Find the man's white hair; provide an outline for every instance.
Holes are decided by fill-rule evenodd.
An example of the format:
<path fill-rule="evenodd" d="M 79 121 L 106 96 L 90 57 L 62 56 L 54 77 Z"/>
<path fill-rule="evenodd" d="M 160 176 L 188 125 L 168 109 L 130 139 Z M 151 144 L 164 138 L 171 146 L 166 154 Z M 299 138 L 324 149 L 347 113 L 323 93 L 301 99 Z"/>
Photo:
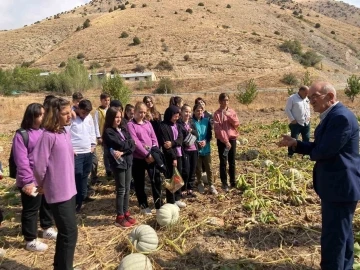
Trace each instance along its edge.
<path fill-rule="evenodd" d="M 333 93 L 334 94 L 334 98 L 336 101 L 336 91 L 333 85 L 329 83 L 324 83 L 324 84 L 321 89 L 321 92 L 325 94 L 329 93 Z"/>

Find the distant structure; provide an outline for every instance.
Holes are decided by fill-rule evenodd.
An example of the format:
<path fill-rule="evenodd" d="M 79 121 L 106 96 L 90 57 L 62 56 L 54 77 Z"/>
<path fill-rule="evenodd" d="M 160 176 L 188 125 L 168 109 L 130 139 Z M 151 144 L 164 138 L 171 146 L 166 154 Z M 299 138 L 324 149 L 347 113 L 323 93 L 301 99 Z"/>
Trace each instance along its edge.
<path fill-rule="evenodd" d="M 157 79 L 154 73 L 152 72 L 143 72 L 145 73 L 140 73 L 122 74 L 118 74 L 122 77 L 127 81 L 147 81 L 145 80 L 152 81 L 156 81 Z M 111 77 L 109 78 L 114 78 L 115 75 L 113 74 L 109 76 Z"/>
<path fill-rule="evenodd" d="M 106 77 L 106 78 L 110 76 L 108 75 L 110 74 L 101 72 L 99 73 L 92 73 L 87 76 L 89 76 L 89 80 L 92 80 L 92 77 L 97 77 L 98 79 L 102 79 Z"/>
<path fill-rule="evenodd" d="M 48 76 L 52 73 L 50 72 L 42 72 L 38 74 L 40 75 L 38 76 Z"/>

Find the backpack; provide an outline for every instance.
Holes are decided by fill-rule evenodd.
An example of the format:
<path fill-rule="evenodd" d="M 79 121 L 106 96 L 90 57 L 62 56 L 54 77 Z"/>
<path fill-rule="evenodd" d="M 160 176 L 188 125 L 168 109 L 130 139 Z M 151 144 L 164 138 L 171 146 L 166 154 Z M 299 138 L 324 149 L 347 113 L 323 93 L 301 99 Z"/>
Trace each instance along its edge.
<path fill-rule="evenodd" d="M 16 164 L 14 160 L 13 148 L 12 147 L 9 159 L 9 177 L 12 178 L 16 179 L 17 172 L 17 168 Z M 16 130 L 16 133 L 19 133 L 22 137 L 24 144 L 26 148 L 28 147 L 29 137 L 28 133 L 25 129 L 19 128 L 21 129 Z"/>

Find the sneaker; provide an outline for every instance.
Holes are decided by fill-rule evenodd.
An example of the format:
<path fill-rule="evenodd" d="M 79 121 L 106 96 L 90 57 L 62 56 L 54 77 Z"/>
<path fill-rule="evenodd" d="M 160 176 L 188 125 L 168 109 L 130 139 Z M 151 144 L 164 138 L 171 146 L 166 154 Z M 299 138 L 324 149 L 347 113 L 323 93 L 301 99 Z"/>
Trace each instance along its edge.
<path fill-rule="evenodd" d="M 36 239 L 35 239 L 31 241 L 27 241 L 26 246 L 26 250 L 31 251 L 35 251 L 42 252 L 47 250 L 48 249 L 48 245 L 39 241 Z"/>
<path fill-rule="evenodd" d="M 129 211 L 125 213 L 125 217 L 128 222 L 133 225 L 136 223 L 136 219 L 132 217 L 131 216 Z"/>
<path fill-rule="evenodd" d="M 204 186 L 201 182 L 198 186 L 198 190 L 200 194 L 204 194 L 205 190 L 204 191 Z"/>
<path fill-rule="evenodd" d="M 115 223 L 115 226 L 124 228 L 128 228 L 132 226 L 132 224 L 126 219 L 124 215 L 120 216 L 117 216 Z"/>
<path fill-rule="evenodd" d="M 223 184 L 222 187 L 223 191 L 225 192 L 229 192 L 229 188 L 227 184 Z"/>
<path fill-rule="evenodd" d="M 58 234 L 56 230 L 52 227 L 49 228 L 44 230 L 43 231 L 43 238 L 45 239 L 56 240 L 57 238 L 57 234 Z"/>
<path fill-rule="evenodd" d="M 179 200 L 180 201 L 176 201 L 175 204 L 180 208 L 185 208 L 186 207 L 186 203 L 183 202 Z"/>
<path fill-rule="evenodd" d="M 152 215 L 152 213 L 150 209 L 151 208 L 146 207 L 148 208 L 143 208 L 141 209 L 141 213 L 145 215 Z"/>
<path fill-rule="evenodd" d="M 194 190 L 188 190 L 187 195 L 189 198 L 195 198 L 198 196 L 192 191 Z"/>
<path fill-rule="evenodd" d="M 214 195 L 217 195 L 218 193 L 216 189 L 212 184 L 209 188 L 210 193 Z"/>

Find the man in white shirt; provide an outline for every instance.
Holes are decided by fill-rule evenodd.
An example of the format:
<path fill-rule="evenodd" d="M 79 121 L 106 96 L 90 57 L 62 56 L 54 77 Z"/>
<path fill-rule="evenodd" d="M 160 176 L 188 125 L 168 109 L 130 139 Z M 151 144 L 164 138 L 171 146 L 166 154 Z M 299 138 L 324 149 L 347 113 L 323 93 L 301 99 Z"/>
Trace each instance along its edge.
<path fill-rule="evenodd" d="M 81 208 L 83 200 L 87 197 L 87 180 L 92 168 L 92 154 L 95 149 L 96 145 L 96 140 L 94 122 L 92 117 L 90 113 L 92 109 L 92 103 L 88 100 L 84 99 L 79 102 L 78 108 L 75 108 L 76 117 L 72 121 L 70 128 L 71 139 L 75 157 L 75 178 L 77 191 L 76 200 L 77 207 L 76 208 L 77 212 L 79 212 Z"/>
<path fill-rule="evenodd" d="M 308 97 L 309 89 L 307 86 L 300 86 L 298 93 L 292 95 L 288 98 L 285 109 L 285 112 L 290 122 L 289 126 L 291 133 L 292 138 L 298 139 L 300 133 L 304 142 L 309 142 L 310 136 L 310 105 Z M 292 157 L 294 153 L 292 149 L 288 147 L 288 156 Z"/>

